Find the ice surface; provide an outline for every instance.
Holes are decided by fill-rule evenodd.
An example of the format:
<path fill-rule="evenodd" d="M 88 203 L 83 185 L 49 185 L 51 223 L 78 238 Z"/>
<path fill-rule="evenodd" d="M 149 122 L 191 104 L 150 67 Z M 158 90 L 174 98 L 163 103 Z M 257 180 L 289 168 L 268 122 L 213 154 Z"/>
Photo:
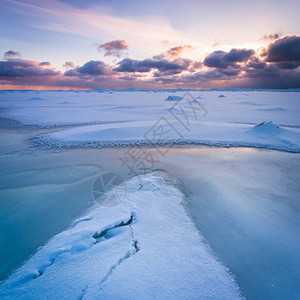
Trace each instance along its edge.
<path fill-rule="evenodd" d="M 299 154 L 250 148 L 242 148 L 180 147 L 169 152 L 158 167 L 168 171 L 169 175 L 179 179 L 182 185 L 189 196 L 188 202 L 190 206 L 192 215 L 199 229 L 203 234 L 214 251 L 236 276 L 238 283 L 246 298 L 250 300 L 299 299 L 300 293 L 300 231 L 300 158 Z"/>
<path fill-rule="evenodd" d="M 142 178 L 134 178 L 126 183 L 128 190 L 126 198 L 119 206 L 109 208 L 101 206 L 96 206 L 85 216 L 74 222 L 69 229 L 55 236 L 18 270 L 4 282 L 0 286 L 0 299 L 7 299 L 158 299 L 240 299 L 239 290 L 233 278 L 221 263 L 217 261 L 186 214 L 182 205 L 183 195 L 175 188 L 166 184 L 162 178 L 150 174 Z"/>
<path fill-rule="evenodd" d="M 184 92 L 148 91 L 102 91 L 86 92 L 41 92 L 37 91 L 21 92 L 7 92 L 0 94 L 1 116 L 15 119 L 26 124 L 43 126 L 76 125 L 98 124 L 59 131 L 41 138 L 39 142 L 50 142 L 55 146 L 55 141 L 61 146 L 71 145 L 76 146 L 89 143 L 95 143 L 101 146 L 141 143 L 145 144 L 154 143 L 167 144 L 171 142 L 165 139 L 158 141 L 145 138 L 145 134 L 162 118 L 170 124 L 177 130 L 169 133 L 172 142 L 185 142 L 212 145 L 260 147 L 298 152 L 300 151 L 300 126 L 299 122 L 300 108 L 300 92 L 250 91 L 246 92 L 238 91 L 224 91 L 222 95 L 217 91 L 192 91 L 186 98 Z M 271 121 L 279 126 L 281 130 L 252 130 L 252 127 L 264 121 Z M 189 116 L 183 114 L 183 109 L 178 103 L 187 99 L 199 110 L 191 112 Z M 186 120 L 187 125 L 181 121 Z"/>

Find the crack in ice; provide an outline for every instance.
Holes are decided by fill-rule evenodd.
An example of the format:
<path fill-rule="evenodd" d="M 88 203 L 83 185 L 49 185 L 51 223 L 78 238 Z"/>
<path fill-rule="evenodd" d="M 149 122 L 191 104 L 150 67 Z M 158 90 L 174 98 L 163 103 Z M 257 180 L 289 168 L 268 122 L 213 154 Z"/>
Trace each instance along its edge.
<path fill-rule="evenodd" d="M 136 254 L 140 249 L 138 245 L 138 241 L 135 237 L 134 232 L 132 226 L 135 220 L 135 216 L 132 214 L 130 219 L 125 223 L 121 223 L 111 228 L 109 228 L 103 231 L 95 237 L 95 235 L 92 237 L 97 238 L 105 237 L 105 236 L 108 232 L 108 231 L 118 227 L 125 226 L 129 226 L 131 235 L 132 243 L 131 245 L 133 249 L 128 250 L 123 257 L 120 258 L 117 262 L 117 263 L 113 265 L 99 283 L 100 287 L 98 291 L 102 289 L 101 285 L 113 274 L 114 270 L 126 260 Z M 83 293 L 80 299 L 83 299 L 86 294 L 87 290 L 89 287 L 87 286 L 83 291 Z"/>

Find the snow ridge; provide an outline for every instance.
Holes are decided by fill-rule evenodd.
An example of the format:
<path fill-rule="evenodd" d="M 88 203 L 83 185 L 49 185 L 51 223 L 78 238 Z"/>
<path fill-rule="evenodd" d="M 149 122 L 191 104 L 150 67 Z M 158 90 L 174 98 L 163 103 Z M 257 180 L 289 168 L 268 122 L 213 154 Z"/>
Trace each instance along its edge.
<path fill-rule="evenodd" d="M 124 298 L 137 299 L 177 299 L 181 298 L 198 299 L 241 299 L 240 291 L 231 274 L 214 256 L 187 215 L 181 203 L 183 199 L 181 192 L 174 187 L 166 184 L 162 178 L 151 173 L 142 178 L 133 178 L 126 183 L 128 190 L 125 200 L 115 207 L 105 207 L 97 205 L 84 216 L 73 223 L 70 228 L 54 237 L 21 267 L 0 285 L 0 298 L 5 300 L 14 299 L 120 299 Z M 36 277 L 36 273 L 44 266 L 43 273 Z"/>

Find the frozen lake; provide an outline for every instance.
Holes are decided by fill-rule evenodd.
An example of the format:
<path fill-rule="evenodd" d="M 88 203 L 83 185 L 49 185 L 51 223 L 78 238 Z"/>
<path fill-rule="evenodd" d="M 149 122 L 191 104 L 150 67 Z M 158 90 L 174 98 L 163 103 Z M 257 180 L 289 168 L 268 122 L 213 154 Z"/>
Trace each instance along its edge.
<path fill-rule="evenodd" d="M 249 148 L 223 149 L 219 148 L 194 148 L 192 149 L 176 149 L 163 163 L 163 167 L 173 177 L 179 179 L 188 196 L 188 202 L 190 211 L 197 226 L 221 261 L 233 272 L 245 296 L 249 299 L 299 299 L 300 295 L 300 233 L 300 158 L 298 154 L 253 149 Z"/>
<path fill-rule="evenodd" d="M 157 159 L 152 169 L 164 173 L 169 182 L 174 184 L 186 194 L 186 208 L 201 233 L 216 256 L 233 274 L 244 296 L 250 299 L 300 299 L 300 282 L 300 201 L 300 158 L 299 154 L 250 148 L 224 148 L 197 146 L 190 147 L 172 147 L 163 159 L 157 153 L 157 149 L 147 149 Z M 4 279 L 33 254 L 53 236 L 67 228 L 74 220 L 82 215 L 95 201 L 91 192 L 94 181 L 101 172 L 114 172 L 127 179 L 133 176 L 126 167 L 122 166 L 120 159 L 128 149 L 124 148 L 96 149 L 65 149 L 55 150 L 44 147 L 33 147 L 28 139 L 51 129 L 24 128 L 15 129 L 1 129 L 0 136 L 0 199 L 0 279 Z"/>

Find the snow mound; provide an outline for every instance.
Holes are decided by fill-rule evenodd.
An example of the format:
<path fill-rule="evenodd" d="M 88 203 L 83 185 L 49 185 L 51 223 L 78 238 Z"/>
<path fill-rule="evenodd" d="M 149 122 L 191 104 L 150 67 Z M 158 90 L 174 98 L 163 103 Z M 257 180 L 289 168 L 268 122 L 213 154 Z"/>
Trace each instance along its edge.
<path fill-rule="evenodd" d="M 165 100 L 166 101 L 178 101 L 182 99 L 182 97 L 174 95 L 172 95 L 168 96 Z"/>
<path fill-rule="evenodd" d="M 267 132 L 277 132 L 280 127 L 276 124 L 275 124 L 271 121 L 264 121 L 258 124 L 253 127 L 253 130 Z"/>
<path fill-rule="evenodd" d="M 74 222 L 69 229 L 55 236 L 19 269 L 0 285 L 0 299 L 6 299 L 192 299 L 241 299 L 240 293 L 237 285 L 227 269 L 214 257 L 192 222 L 188 217 L 182 205 L 183 196 L 179 190 L 166 184 L 163 179 L 152 174 L 148 174 L 142 178 L 134 178 L 126 183 L 128 190 L 125 200 L 115 207 L 96 206 L 85 216 Z"/>
<path fill-rule="evenodd" d="M 193 100 L 191 101 L 190 102 L 190 103 L 198 105 L 201 105 L 199 101 L 197 100 Z"/>

